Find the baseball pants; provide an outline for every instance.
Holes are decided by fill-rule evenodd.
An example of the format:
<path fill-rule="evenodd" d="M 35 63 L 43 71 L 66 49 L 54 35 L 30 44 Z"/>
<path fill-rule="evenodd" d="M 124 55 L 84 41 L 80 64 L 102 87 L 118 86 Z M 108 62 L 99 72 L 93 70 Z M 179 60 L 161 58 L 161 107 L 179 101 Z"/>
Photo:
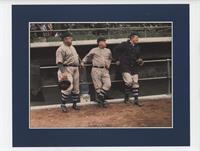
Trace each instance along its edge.
<path fill-rule="evenodd" d="M 138 81 L 139 77 L 138 74 L 131 74 L 127 72 L 123 72 L 125 73 L 122 73 L 122 77 L 125 84 L 125 94 L 127 94 L 127 95 L 131 93 L 132 93 L 133 97 L 136 97 L 136 99 L 139 95 L 139 85 Z"/>
<path fill-rule="evenodd" d="M 65 74 L 66 74 L 68 78 L 68 79 L 71 83 L 70 87 L 66 90 L 61 90 L 61 99 L 63 103 L 69 101 L 69 98 L 71 94 L 72 96 L 72 101 L 74 102 L 78 102 L 79 100 L 79 91 L 80 93 L 79 86 L 79 68 L 77 67 L 65 67 L 64 75 Z M 60 81 L 62 77 L 62 73 L 63 74 L 59 69 L 58 72 L 58 81 Z"/>
<path fill-rule="evenodd" d="M 109 73 L 109 72 L 110 71 L 105 68 L 94 68 L 93 66 L 91 73 L 92 80 L 94 85 L 94 87 L 97 93 L 98 94 L 104 98 L 105 98 L 106 95 L 109 90 L 110 90 L 111 86 L 111 81 Z"/>

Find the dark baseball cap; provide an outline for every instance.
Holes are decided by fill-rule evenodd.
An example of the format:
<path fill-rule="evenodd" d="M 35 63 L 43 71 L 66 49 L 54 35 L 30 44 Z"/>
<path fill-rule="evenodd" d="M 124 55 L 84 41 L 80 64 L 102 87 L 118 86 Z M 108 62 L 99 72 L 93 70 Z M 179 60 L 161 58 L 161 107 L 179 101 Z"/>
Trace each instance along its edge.
<path fill-rule="evenodd" d="M 69 32 L 63 32 L 62 35 L 62 39 L 66 38 L 67 37 L 72 37 L 72 34 Z"/>
<path fill-rule="evenodd" d="M 133 32 L 129 35 L 128 39 L 129 38 L 130 38 L 134 36 L 139 36 L 137 33 Z"/>
<path fill-rule="evenodd" d="M 101 41 L 106 41 L 106 38 L 102 37 L 100 37 L 97 39 L 97 43 L 99 43 Z"/>

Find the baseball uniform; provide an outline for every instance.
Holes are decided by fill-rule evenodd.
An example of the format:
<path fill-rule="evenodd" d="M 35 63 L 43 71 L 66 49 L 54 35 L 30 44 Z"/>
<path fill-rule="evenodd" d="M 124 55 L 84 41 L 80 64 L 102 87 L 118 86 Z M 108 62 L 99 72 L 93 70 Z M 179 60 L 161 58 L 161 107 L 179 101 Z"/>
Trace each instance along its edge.
<path fill-rule="evenodd" d="M 57 50 L 56 53 L 56 64 L 60 64 L 60 62 L 63 66 L 63 70 L 59 69 L 57 73 L 58 77 L 58 81 L 61 81 L 63 75 L 67 75 L 68 80 L 72 83 L 71 84 L 70 87 L 66 90 L 61 90 L 61 99 L 62 103 L 64 103 L 68 101 L 70 102 L 70 94 L 72 97 L 72 101 L 74 102 L 78 102 L 79 100 L 79 67 L 78 69 L 79 63 L 79 57 L 74 46 L 68 46 L 63 43 Z"/>
<path fill-rule="evenodd" d="M 111 86 L 111 82 L 110 77 L 109 70 L 108 70 L 110 67 L 112 59 L 112 55 L 110 49 L 106 48 L 101 48 L 98 47 L 91 49 L 89 53 L 83 58 L 82 62 L 84 62 L 84 63 L 92 61 L 92 68 L 91 75 L 95 89 L 98 95 L 105 99 L 106 93 L 110 90 Z"/>
<path fill-rule="evenodd" d="M 136 43 L 135 45 L 130 42 L 130 40 L 123 42 L 116 47 L 115 50 L 116 55 L 116 59 L 120 61 L 120 68 L 122 75 L 123 80 L 125 84 L 125 99 L 131 94 L 136 98 L 134 99 L 138 99 L 139 92 L 139 88 L 138 77 L 139 79 L 138 72 L 139 66 L 137 62 L 137 59 L 141 58 L 141 55 L 139 46 Z"/>

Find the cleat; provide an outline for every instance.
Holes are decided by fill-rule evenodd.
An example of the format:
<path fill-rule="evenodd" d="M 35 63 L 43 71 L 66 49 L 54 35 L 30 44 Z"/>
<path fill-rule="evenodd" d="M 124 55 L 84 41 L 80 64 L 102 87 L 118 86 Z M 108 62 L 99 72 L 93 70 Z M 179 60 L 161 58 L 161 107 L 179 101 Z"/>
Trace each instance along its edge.
<path fill-rule="evenodd" d="M 64 105 L 66 104 L 61 104 L 60 108 L 61 106 L 61 109 L 62 112 L 67 112 L 68 111 L 66 106 Z"/>
<path fill-rule="evenodd" d="M 104 103 L 102 103 L 102 107 L 105 108 L 107 108 L 107 105 Z"/>
<path fill-rule="evenodd" d="M 126 105 L 129 101 L 130 103 L 129 97 L 130 96 L 126 94 L 124 98 L 124 102 Z"/>
<path fill-rule="evenodd" d="M 105 103 L 105 101 L 101 100 L 99 100 L 97 101 L 98 105 L 97 103 L 98 107 L 101 107 L 106 108 L 107 107 Z"/>
<path fill-rule="evenodd" d="M 94 101 L 96 102 L 98 107 L 101 107 L 101 101 L 97 99 Z"/>
<path fill-rule="evenodd" d="M 127 104 L 128 104 L 129 100 L 130 99 L 124 99 L 124 103 Z"/>
<path fill-rule="evenodd" d="M 98 107 L 103 107 L 103 102 L 101 101 L 97 101 L 98 105 Z"/>
<path fill-rule="evenodd" d="M 103 107 L 104 105 L 103 106 L 104 102 L 104 98 L 100 96 L 101 97 L 97 97 L 96 103 L 97 102 L 99 107 Z"/>
<path fill-rule="evenodd" d="M 142 107 L 144 105 L 140 103 L 139 104 L 139 100 L 134 100 L 133 104 L 139 106 L 137 107 Z"/>
<path fill-rule="evenodd" d="M 75 110 L 80 110 L 80 108 L 76 105 L 78 104 L 74 103 L 73 104 L 72 108 Z"/>

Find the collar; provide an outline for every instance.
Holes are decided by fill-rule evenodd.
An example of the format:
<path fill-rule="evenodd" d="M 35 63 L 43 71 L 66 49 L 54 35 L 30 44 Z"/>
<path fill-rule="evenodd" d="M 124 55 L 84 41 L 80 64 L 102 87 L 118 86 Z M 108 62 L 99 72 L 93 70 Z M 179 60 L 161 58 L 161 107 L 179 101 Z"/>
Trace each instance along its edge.
<path fill-rule="evenodd" d="M 133 46 L 134 46 L 136 45 L 129 40 L 130 44 Z"/>
<path fill-rule="evenodd" d="M 66 43 L 63 43 L 62 46 L 64 47 L 71 48 L 72 46 L 73 45 L 68 46 L 64 44 Z"/>
<path fill-rule="evenodd" d="M 135 46 L 137 45 L 133 43 L 129 40 L 127 41 L 128 43 L 129 44 L 134 47 Z"/>
<path fill-rule="evenodd" d="M 98 48 L 102 50 L 106 48 L 100 48 L 98 45 Z"/>

